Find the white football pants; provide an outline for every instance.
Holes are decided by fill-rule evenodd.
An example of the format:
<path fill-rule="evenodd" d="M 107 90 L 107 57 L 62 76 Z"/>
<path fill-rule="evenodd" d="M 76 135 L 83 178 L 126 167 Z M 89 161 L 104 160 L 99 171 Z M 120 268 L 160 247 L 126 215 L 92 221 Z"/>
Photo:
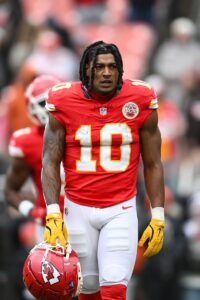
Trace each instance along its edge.
<path fill-rule="evenodd" d="M 122 284 L 127 286 L 132 274 L 133 268 L 135 263 L 138 240 L 138 224 L 136 208 L 136 198 L 124 202 L 107 208 L 97 208 L 79 205 L 65 198 L 64 218 L 69 235 L 69 241 L 73 249 L 77 252 L 80 261 L 83 278 L 83 291 L 81 292 L 88 294 L 97 292 L 99 290 L 99 286 Z"/>

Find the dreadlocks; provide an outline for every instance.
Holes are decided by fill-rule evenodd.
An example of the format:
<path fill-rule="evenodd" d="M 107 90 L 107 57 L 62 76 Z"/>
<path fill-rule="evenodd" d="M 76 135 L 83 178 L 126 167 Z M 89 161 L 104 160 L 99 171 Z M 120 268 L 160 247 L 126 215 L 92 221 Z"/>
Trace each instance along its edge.
<path fill-rule="evenodd" d="M 102 41 L 97 41 L 86 48 L 82 56 L 82 58 L 80 62 L 80 69 L 79 71 L 80 79 L 82 82 L 83 87 L 88 88 L 89 88 L 88 77 L 86 74 L 86 65 L 90 63 L 91 62 L 93 62 L 92 71 L 92 81 L 93 83 L 95 69 L 96 57 L 99 54 L 105 54 L 109 53 L 113 54 L 119 74 L 118 80 L 116 88 L 116 91 L 120 90 L 122 85 L 123 65 L 122 58 L 118 48 L 115 44 L 109 44 Z"/>

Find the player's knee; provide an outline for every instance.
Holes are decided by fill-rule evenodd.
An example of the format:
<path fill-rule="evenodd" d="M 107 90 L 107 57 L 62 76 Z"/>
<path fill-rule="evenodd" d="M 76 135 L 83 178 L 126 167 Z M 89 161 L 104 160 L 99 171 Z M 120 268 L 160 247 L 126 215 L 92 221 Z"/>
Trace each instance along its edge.
<path fill-rule="evenodd" d="M 83 276 L 83 282 L 82 293 L 88 294 L 92 294 L 98 292 L 99 288 L 99 279 L 98 275 L 85 275 L 87 276 Z"/>
<path fill-rule="evenodd" d="M 121 265 L 110 264 L 106 266 L 104 266 L 100 279 L 100 284 L 101 286 L 106 285 L 110 285 L 123 284 L 127 287 L 129 278 L 127 269 Z"/>

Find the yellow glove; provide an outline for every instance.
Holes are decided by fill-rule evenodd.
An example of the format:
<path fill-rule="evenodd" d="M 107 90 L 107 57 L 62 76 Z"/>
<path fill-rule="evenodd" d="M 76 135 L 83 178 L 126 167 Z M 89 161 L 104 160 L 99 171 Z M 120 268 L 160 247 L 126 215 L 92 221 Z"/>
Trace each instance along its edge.
<path fill-rule="evenodd" d="M 145 243 L 147 243 L 147 247 L 146 250 L 143 255 L 146 257 L 149 257 L 157 254 L 161 250 L 163 245 L 164 229 L 165 225 L 164 221 L 156 219 L 152 219 L 150 223 L 146 229 L 145 230 L 140 240 L 139 241 L 139 247 L 143 247 Z"/>
<path fill-rule="evenodd" d="M 46 216 L 46 224 L 44 232 L 44 241 L 52 245 L 52 246 L 56 246 L 57 242 L 59 242 L 59 244 L 65 248 L 66 248 L 66 244 L 68 239 L 68 235 L 65 223 L 63 221 L 62 216 L 60 212 L 54 212 L 56 213 L 51 213 Z"/>

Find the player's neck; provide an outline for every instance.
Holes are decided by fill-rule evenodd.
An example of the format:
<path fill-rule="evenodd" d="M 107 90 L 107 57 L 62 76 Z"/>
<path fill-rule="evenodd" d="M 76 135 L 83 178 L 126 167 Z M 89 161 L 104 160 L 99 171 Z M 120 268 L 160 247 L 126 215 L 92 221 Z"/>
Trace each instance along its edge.
<path fill-rule="evenodd" d="M 93 99 L 97 100 L 101 102 L 106 102 L 111 99 L 114 95 L 114 94 L 113 92 L 105 95 L 95 93 L 94 91 L 90 90 L 88 92 L 90 97 Z"/>

